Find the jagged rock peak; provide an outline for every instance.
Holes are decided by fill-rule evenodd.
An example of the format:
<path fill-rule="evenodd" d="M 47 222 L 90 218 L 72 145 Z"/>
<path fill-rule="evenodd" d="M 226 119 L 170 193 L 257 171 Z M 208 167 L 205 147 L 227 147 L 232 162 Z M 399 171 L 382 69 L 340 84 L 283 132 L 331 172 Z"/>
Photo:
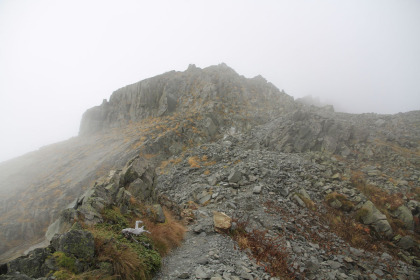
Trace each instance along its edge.
<path fill-rule="evenodd" d="M 239 108 L 248 109 L 252 106 L 260 108 L 267 105 L 266 111 L 275 108 L 279 109 L 289 107 L 293 102 L 293 98 L 280 91 L 273 85 L 260 76 L 250 79 L 241 76 L 224 63 L 207 67 L 202 69 L 191 63 L 185 72 L 172 71 L 128 85 L 113 92 L 108 103 L 105 99 L 102 105 L 91 108 L 83 114 L 79 135 L 87 135 L 110 128 L 123 126 L 131 122 L 136 122 L 149 117 L 158 117 L 175 113 L 189 113 L 193 111 L 211 113 L 235 107 L 235 112 Z"/>

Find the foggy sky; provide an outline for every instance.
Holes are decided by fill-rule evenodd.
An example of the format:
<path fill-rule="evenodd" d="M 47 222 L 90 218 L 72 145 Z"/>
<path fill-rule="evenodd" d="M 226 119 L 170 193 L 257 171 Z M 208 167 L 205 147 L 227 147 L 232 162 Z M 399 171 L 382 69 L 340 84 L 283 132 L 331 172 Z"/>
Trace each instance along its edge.
<path fill-rule="evenodd" d="M 310 95 L 319 97 L 322 102 L 333 103 L 335 107 L 348 112 L 359 113 L 365 112 L 394 113 L 420 109 L 420 1 L 416 0 L 286 1 L 238 1 L 91 1 L 0 0 L 0 162 L 57 141 L 61 141 L 77 135 L 82 114 L 86 109 L 99 104 L 115 90 L 128 84 L 172 70 L 184 71 L 191 62 L 202 68 L 224 62 L 243 76 L 252 77 L 260 74 L 279 88 L 296 98 Z"/>

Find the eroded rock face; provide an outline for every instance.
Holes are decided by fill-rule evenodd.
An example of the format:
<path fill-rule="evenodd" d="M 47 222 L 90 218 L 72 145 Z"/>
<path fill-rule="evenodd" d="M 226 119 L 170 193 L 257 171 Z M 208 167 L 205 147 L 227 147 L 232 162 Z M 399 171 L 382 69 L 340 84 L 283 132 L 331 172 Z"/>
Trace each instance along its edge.
<path fill-rule="evenodd" d="M 157 117 L 171 114 L 175 112 L 180 113 L 205 110 L 210 117 L 205 119 L 206 132 L 208 137 L 212 138 L 217 130 L 217 122 L 223 118 L 212 112 L 224 112 L 222 104 L 230 104 L 237 108 L 242 107 L 250 102 L 262 106 L 266 106 L 265 110 L 276 107 L 279 109 L 293 106 L 293 98 L 280 91 L 261 77 L 246 79 L 224 64 L 201 69 L 192 65 L 184 72 L 177 72 L 173 71 L 126 86 L 114 92 L 111 96 L 109 102 L 105 101 L 99 106 L 90 109 L 83 114 L 79 135 L 87 135 L 110 128 L 124 125 L 150 117 Z M 241 122 L 241 126 L 246 126 L 246 122 Z"/>

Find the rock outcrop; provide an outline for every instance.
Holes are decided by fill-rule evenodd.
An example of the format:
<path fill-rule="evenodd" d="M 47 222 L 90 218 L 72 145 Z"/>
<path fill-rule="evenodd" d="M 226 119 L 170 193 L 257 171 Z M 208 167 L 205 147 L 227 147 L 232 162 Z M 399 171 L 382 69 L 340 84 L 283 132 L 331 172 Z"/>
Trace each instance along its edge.
<path fill-rule="evenodd" d="M 208 116 L 205 120 L 208 134 L 213 135 L 216 129 L 216 124 L 223 123 L 223 119 L 219 114 L 229 114 L 233 117 L 239 115 L 245 116 L 249 113 L 253 114 L 258 113 L 262 116 L 274 111 L 279 111 L 294 106 L 293 99 L 260 76 L 250 79 L 240 76 L 232 69 L 224 64 L 203 69 L 198 68 L 191 64 L 185 72 L 177 72 L 173 71 L 126 86 L 114 92 L 111 96 L 108 103 L 105 99 L 102 105 L 89 109 L 83 116 L 80 128 L 80 135 L 87 135 L 110 128 L 123 126 L 131 122 L 137 122 L 150 117 L 159 117 L 179 113 L 204 112 Z M 252 105 L 256 112 L 238 112 L 242 110 L 248 110 L 252 108 L 248 105 Z"/>

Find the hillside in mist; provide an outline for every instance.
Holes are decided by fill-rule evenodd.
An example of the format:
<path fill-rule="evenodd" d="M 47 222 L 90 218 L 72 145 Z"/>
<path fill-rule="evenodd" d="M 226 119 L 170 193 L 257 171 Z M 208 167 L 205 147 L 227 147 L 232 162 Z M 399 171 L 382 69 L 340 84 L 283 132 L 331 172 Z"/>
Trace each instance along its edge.
<path fill-rule="evenodd" d="M 117 277 L 112 279 L 210 279 L 276 279 L 270 277 L 307 279 L 331 279 L 364 277 L 418 279 L 420 227 L 420 110 L 392 115 L 336 113 L 332 106 L 325 106 L 308 99 L 296 101 L 262 77 L 246 78 L 224 64 L 201 69 L 191 64 L 185 72 L 172 71 L 117 89 L 108 100 L 84 112 L 78 136 L 0 164 L 0 264 L 0 279 L 14 279 L 18 271 L 34 279 L 50 275 L 70 277 Z M 165 226 L 176 226 L 181 232 L 182 224 L 188 229 L 183 244 L 173 243 L 180 246 L 161 263 L 163 241 L 154 239 Z M 142 220 L 153 234 L 123 235 L 121 229 L 134 226 L 134 220 Z M 123 252 L 129 252 L 138 263 L 122 268 Z M 90 251 L 76 250 L 72 240 L 77 237 Z M 63 258 L 75 264 L 70 268 L 62 263 Z"/>

